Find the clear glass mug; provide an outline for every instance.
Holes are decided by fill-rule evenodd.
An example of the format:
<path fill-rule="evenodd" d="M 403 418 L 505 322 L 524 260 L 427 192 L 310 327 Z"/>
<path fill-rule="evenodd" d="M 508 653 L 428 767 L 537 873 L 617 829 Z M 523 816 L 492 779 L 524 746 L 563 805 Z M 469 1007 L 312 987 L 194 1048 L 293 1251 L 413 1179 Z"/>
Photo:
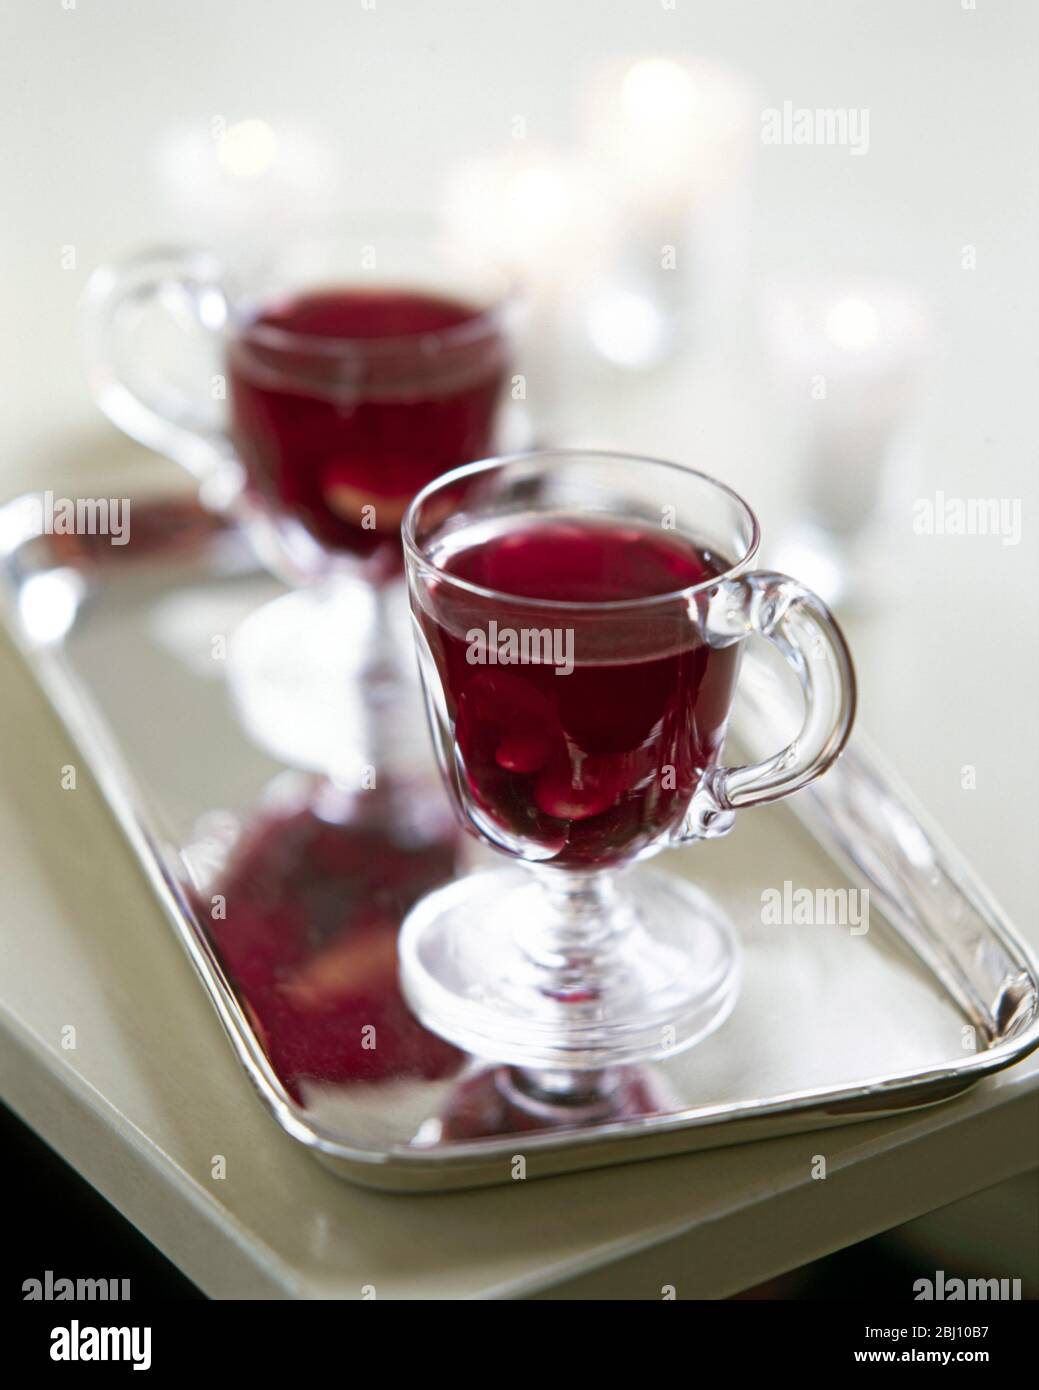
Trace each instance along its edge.
<path fill-rule="evenodd" d="M 233 508 L 249 528 L 267 565 L 292 584 L 338 572 L 377 581 L 400 573 L 400 523 L 407 503 L 419 488 L 443 471 L 492 453 L 510 365 L 518 299 L 515 287 L 498 269 L 463 255 L 428 228 L 409 230 L 374 222 L 356 233 L 308 238 L 253 263 L 245 254 L 226 264 L 213 252 L 189 248 L 148 252 L 93 272 L 81 305 L 81 325 L 90 383 L 101 409 L 126 433 L 183 465 L 201 479 L 208 499 Z M 163 315 L 175 325 L 196 367 L 193 375 L 174 361 L 163 365 L 154 329 Z"/>
<path fill-rule="evenodd" d="M 403 535 L 413 623 L 432 734 L 443 779 L 467 830 L 515 863 L 475 874 L 432 893 L 410 912 L 400 937 L 401 979 L 408 1002 L 425 1025 L 475 1055 L 550 1075 L 557 1068 L 573 1073 L 664 1057 L 693 1044 L 724 1021 L 738 990 L 739 956 L 733 927 L 707 895 L 680 877 L 626 870 L 668 846 L 708 839 L 730 830 L 735 811 L 790 795 L 823 773 L 838 756 L 853 724 L 856 687 L 851 659 L 837 623 L 817 597 L 789 576 L 750 569 L 760 538 L 752 510 L 728 487 L 681 465 L 620 455 L 554 450 L 482 462 L 449 473 L 418 493 L 404 520 Z M 804 727 L 788 746 L 755 766 L 727 767 L 720 761 L 744 640 L 754 634 L 774 643 L 795 672 L 805 693 Z"/>
<path fill-rule="evenodd" d="M 120 429 L 196 474 L 204 501 L 241 522 L 265 566 L 296 590 L 242 623 L 230 653 L 229 680 L 242 718 L 257 737 L 291 762 L 350 779 L 371 763 L 388 776 L 422 776 L 423 755 L 399 736 L 419 708 L 406 636 L 402 587 L 401 516 L 414 493 L 441 472 L 495 451 L 521 307 L 517 286 L 497 268 L 462 254 L 430 228 L 363 218 L 354 231 L 302 239 L 269 256 L 222 259 L 211 251 L 178 249 L 146 253 L 93 273 L 83 298 L 82 329 L 90 383 L 100 407 Z M 341 691 L 334 713 L 321 690 Z M 296 714 L 289 722 L 280 713 L 289 701 Z"/>

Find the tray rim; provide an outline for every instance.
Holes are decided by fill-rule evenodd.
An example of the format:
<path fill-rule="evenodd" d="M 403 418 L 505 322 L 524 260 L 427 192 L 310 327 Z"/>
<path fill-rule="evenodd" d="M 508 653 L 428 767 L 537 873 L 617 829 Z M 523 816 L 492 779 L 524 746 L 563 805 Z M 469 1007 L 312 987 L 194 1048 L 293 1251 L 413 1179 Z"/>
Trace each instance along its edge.
<path fill-rule="evenodd" d="M 413 1192 L 497 1184 L 505 1181 L 502 1137 L 459 1141 L 442 1150 L 397 1144 L 379 1148 L 350 1143 L 321 1123 L 302 1117 L 271 1067 L 225 973 L 172 872 L 144 797 L 91 693 L 78 681 L 60 641 L 42 645 L 27 634 L 18 612 L 16 560 L 40 536 L 28 527 L 0 550 L 0 606 L 6 630 L 89 769 L 212 1004 L 233 1051 L 258 1096 L 283 1130 L 334 1171 L 368 1187 Z M 803 1132 L 910 1112 L 951 1099 L 1039 1048 L 1039 1008 L 1028 1023 L 1014 1034 L 956 1062 L 869 1077 L 851 1084 L 789 1091 L 764 1099 L 717 1102 L 653 1116 L 512 1136 L 527 1155 L 551 1159 L 534 1177 Z M 939 850 L 958 889 L 966 884 L 985 911 L 988 930 L 1021 964 L 1039 994 L 1039 959 L 965 860 L 862 735 L 855 734 L 847 750 L 884 782 Z M 820 813 L 804 815 L 795 796 L 788 807 L 827 856 L 855 881 L 866 875 L 819 837 L 811 823 Z M 963 1005 L 897 926 L 884 920 L 965 1018 Z M 29 492 L 0 505 L 0 513 L 10 513 L 41 494 Z M 681 1134 L 709 1135 L 712 1142 L 687 1144 L 672 1141 Z M 62 565 L 31 568 L 28 573 L 56 572 Z M 627 1153 L 611 1152 L 623 1144 Z"/>

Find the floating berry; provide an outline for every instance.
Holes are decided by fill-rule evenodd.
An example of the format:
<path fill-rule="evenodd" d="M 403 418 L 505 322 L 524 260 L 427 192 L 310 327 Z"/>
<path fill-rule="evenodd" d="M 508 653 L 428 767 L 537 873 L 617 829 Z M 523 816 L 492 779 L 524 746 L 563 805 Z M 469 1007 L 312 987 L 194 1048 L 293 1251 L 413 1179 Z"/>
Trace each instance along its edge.
<path fill-rule="evenodd" d="M 541 769 L 549 759 L 551 752 L 551 742 L 547 737 L 536 734 L 506 736 L 498 745 L 495 755 L 495 760 L 499 767 L 507 771 L 523 774 L 531 773 Z"/>

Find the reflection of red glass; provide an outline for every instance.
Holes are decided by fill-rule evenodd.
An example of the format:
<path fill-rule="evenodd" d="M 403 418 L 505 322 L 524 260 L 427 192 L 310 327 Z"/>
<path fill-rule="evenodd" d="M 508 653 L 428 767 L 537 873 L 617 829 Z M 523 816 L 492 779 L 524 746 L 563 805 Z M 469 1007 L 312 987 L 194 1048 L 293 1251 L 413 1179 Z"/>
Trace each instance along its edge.
<path fill-rule="evenodd" d="M 396 936 L 402 916 L 419 897 L 452 876 L 458 844 L 453 836 L 415 843 L 372 821 L 328 822 L 306 806 L 297 811 L 260 816 L 245 833 L 214 892 L 223 896 L 226 916 L 211 921 L 210 932 L 227 971 L 281 1081 L 298 1100 L 300 1080 L 337 1083 L 448 1075 L 458 1064 L 459 1053 L 418 1025 L 402 1000 L 397 985 Z"/>
<path fill-rule="evenodd" d="M 467 543 L 464 535 L 451 534 L 439 567 L 455 577 L 499 592 L 486 598 L 446 585 L 435 586 L 420 618 L 451 706 L 457 755 L 465 782 L 462 793 L 495 838 L 495 826 L 537 857 L 560 865 L 604 865 L 630 858 L 680 821 L 703 774 L 718 759 L 736 676 L 736 648 L 708 648 L 686 610 L 668 604 L 659 611 L 522 609 L 522 598 L 571 603 L 643 599 L 693 586 L 720 572 L 713 558 L 674 534 L 639 523 L 596 522 L 582 517 L 544 517 Z M 552 631 L 557 657 L 572 641 L 573 671 L 561 675 L 554 664 L 524 661 L 490 665 L 470 640 L 474 630 L 490 634 L 493 620 L 498 643 L 506 626 L 521 620 Z"/>
<path fill-rule="evenodd" d="M 227 523 L 223 518 L 204 510 L 195 499 L 164 498 L 159 500 L 131 499 L 126 506 L 127 535 L 126 544 L 115 544 L 109 531 L 62 533 L 56 529 L 47 535 L 56 563 L 82 567 L 105 567 L 138 560 L 154 563 L 168 560 L 181 562 L 228 533 Z"/>
<path fill-rule="evenodd" d="M 493 315 L 456 300 L 410 291 L 383 289 L 327 289 L 270 305 L 241 329 L 228 350 L 233 437 L 251 489 L 269 508 L 298 522 L 322 545 L 366 557 L 386 548 L 398 554 L 400 519 L 414 492 L 442 472 L 492 452 L 494 420 L 506 370 L 505 339 Z"/>

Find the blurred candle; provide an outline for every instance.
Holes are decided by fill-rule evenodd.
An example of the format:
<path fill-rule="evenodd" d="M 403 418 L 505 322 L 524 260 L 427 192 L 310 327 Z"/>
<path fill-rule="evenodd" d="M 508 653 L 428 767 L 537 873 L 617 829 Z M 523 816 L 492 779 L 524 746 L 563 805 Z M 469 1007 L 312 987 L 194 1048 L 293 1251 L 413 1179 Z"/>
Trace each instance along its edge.
<path fill-rule="evenodd" d="M 750 176 L 759 106 L 750 83 L 738 73 L 713 62 L 647 56 L 635 62 L 612 62 L 598 69 L 587 86 L 583 114 L 584 144 L 602 183 L 611 190 L 613 205 L 610 261 L 589 295 L 585 319 L 592 344 L 606 359 L 628 367 L 650 367 L 694 337 L 717 337 L 744 296 L 750 207 Z"/>
<path fill-rule="evenodd" d="M 262 253 L 291 235 L 326 220 L 331 215 L 337 185 L 335 160 L 330 150 L 314 134 L 295 122 L 250 118 L 231 123 L 215 116 L 210 123 L 172 128 L 160 137 L 154 151 L 153 174 L 166 223 L 173 233 L 219 250 L 232 249 L 240 256 L 243 245 Z"/>
<path fill-rule="evenodd" d="M 569 360 L 570 318 L 576 289 L 595 262 L 605 220 L 601 195 L 586 163 L 549 147 L 525 143 L 498 156 L 469 162 L 455 168 L 448 178 L 444 198 L 444 214 L 449 238 L 464 252 L 502 264 L 520 283 L 524 304 L 524 330 L 521 336 L 521 373 L 525 390 L 528 422 L 534 435 L 543 438 L 554 430 L 567 392 L 562 380 Z"/>
<path fill-rule="evenodd" d="M 917 296 L 899 287 L 878 281 L 825 281 L 771 290 L 765 297 L 763 327 L 787 407 L 793 414 L 793 432 L 799 461 L 798 516 L 788 535 L 783 562 L 801 563 L 801 577 L 821 584 L 831 600 L 847 596 L 862 565 L 861 546 L 883 514 L 893 480 L 906 475 L 904 454 L 911 409 L 918 396 L 926 348 L 925 318 Z M 805 564 L 815 568 L 812 574 L 803 573 Z"/>
<path fill-rule="evenodd" d="M 585 222 L 586 174 L 575 162 L 551 148 L 524 145 L 495 157 L 472 161 L 456 167 L 449 176 L 445 194 L 445 211 L 452 235 L 477 253 L 494 255 L 533 282 L 557 282 L 564 274 Z"/>

